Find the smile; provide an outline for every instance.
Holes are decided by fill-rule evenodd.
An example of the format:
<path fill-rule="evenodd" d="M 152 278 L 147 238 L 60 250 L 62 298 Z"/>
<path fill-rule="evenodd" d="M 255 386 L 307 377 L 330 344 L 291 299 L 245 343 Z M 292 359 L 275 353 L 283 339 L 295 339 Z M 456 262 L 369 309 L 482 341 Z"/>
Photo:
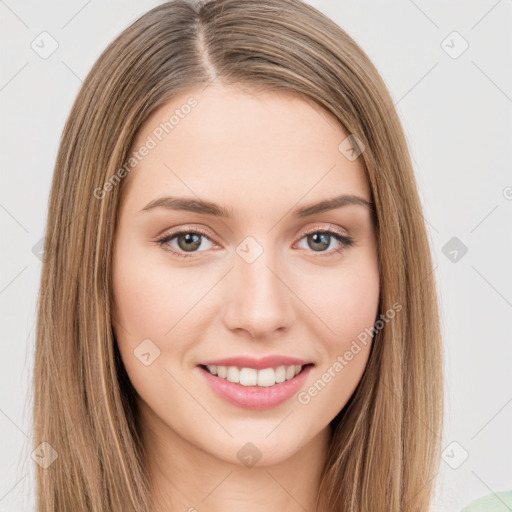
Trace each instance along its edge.
<path fill-rule="evenodd" d="M 200 365 L 196 367 L 214 393 L 225 401 L 235 406 L 250 409 L 266 409 L 278 406 L 292 397 L 300 390 L 314 365 L 310 363 L 305 365 L 294 365 L 273 367 L 258 369 L 247 367 L 208 365 Z"/>
<path fill-rule="evenodd" d="M 302 371 L 303 365 L 283 365 L 273 368 L 271 367 L 262 369 L 258 369 L 247 367 L 240 368 L 235 366 L 228 366 L 206 365 L 206 369 L 213 375 L 233 383 L 238 383 L 244 386 L 250 386 L 269 387 L 292 379 Z"/>

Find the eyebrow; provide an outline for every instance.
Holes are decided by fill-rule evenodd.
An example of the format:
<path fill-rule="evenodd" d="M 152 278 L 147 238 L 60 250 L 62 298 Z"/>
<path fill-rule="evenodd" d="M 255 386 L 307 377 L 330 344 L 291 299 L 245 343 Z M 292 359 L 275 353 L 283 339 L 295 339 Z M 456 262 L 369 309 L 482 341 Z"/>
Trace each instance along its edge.
<path fill-rule="evenodd" d="M 151 200 L 141 211 L 149 211 L 158 208 L 163 208 L 171 210 L 179 210 L 192 212 L 201 214 L 227 218 L 233 214 L 232 210 L 212 202 L 193 198 L 167 196 Z M 328 211 L 350 205 L 360 206 L 372 211 L 372 207 L 373 203 L 359 196 L 348 194 L 344 194 L 339 196 L 323 200 L 317 203 L 304 206 L 293 211 L 291 215 L 301 218 Z"/>

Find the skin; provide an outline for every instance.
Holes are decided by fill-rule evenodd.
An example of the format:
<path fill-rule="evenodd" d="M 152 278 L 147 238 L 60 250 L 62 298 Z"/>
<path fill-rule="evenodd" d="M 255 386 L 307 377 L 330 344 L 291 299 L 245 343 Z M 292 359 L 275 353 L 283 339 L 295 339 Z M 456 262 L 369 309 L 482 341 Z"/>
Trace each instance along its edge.
<path fill-rule="evenodd" d="M 329 423 L 349 400 L 362 375 L 368 359 L 370 342 L 307 404 L 300 404 L 296 395 L 277 407 L 265 410 L 248 410 L 225 402 L 209 388 L 196 365 L 203 361 L 238 355 L 260 357 L 271 354 L 295 356 L 316 363 L 301 390 L 306 390 L 326 372 L 364 329 L 372 327 L 378 314 L 379 278 L 375 230 L 369 210 L 353 204 L 305 218 L 292 217 L 292 210 L 344 193 L 372 199 L 360 158 L 351 161 L 337 148 L 347 135 L 328 113 L 290 93 L 251 94 L 246 90 L 214 84 L 206 88 L 186 92 L 156 110 L 140 130 L 133 148 L 139 148 L 155 128 L 193 95 L 199 102 L 130 173 L 118 217 L 113 260 L 114 330 L 124 365 L 138 395 L 143 441 L 147 451 L 150 479 L 157 510 L 259 511 L 278 510 L 289 512 L 312 510 L 331 435 Z M 234 211 L 230 218 L 159 208 L 141 212 L 150 201 L 163 196 L 189 197 L 212 201 Z M 206 230 L 200 246 L 187 253 L 187 242 L 176 237 L 162 246 L 155 242 L 172 232 L 196 228 Z M 342 245 L 333 236 L 316 242 L 303 233 L 310 228 L 334 229 L 354 239 L 354 244 L 335 254 Z M 252 263 L 245 262 L 236 249 L 250 235 L 264 250 Z M 150 365 L 144 365 L 133 352 L 147 338 L 161 351 Z M 261 459 L 252 468 L 245 465 L 236 454 L 249 441 L 261 452 Z M 166 249 L 193 255 L 188 260 L 174 255 Z"/>

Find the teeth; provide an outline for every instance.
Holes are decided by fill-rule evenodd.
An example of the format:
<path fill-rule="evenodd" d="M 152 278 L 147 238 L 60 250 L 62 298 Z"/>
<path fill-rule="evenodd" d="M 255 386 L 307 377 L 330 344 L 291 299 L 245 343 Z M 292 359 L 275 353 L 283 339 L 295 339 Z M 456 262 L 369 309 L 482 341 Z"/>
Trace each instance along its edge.
<path fill-rule="evenodd" d="M 207 367 L 210 373 L 214 375 L 217 375 L 218 371 L 217 369 L 217 365 L 207 365 Z"/>
<path fill-rule="evenodd" d="M 276 371 L 271 368 L 265 368 L 267 369 L 262 369 L 258 371 L 258 378 L 257 385 L 261 387 L 266 387 L 273 386 L 276 382 Z"/>
<path fill-rule="evenodd" d="M 228 367 L 227 370 L 227 375 L 226 379 L 231 382 L 236 383 L 238 383 L 240 379 L 239 380 L 240 373 L 239 369 L 236 367 Z"/>
<path fill-rule="evenodd" d="M 303 370 L 301 365 L 280 366 L 276 368 L 267 368 L 259 370 L 245 367 L 240 369 L 234 366 L 225 367 L 227 366 L 207 365 L 207 369 L 211 374 L 227 380 L 234 383 L 238 383 L 245 386 L 252 386 L 269 387 L 274 385 L 291 379 Z"/>
<path fill-rule="evenodd" d="M 256 369 L 248 368 L 242 368 L 240 371 L 239 378 L 238 382 L 245 386 L 253 386 L 258 385 L 258 372 Z"/>

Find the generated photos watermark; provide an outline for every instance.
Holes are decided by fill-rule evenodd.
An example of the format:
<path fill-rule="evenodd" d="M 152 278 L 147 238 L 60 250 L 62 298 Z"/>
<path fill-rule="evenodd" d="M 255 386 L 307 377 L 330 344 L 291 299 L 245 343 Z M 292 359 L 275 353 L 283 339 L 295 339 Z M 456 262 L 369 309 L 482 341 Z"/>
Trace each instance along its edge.
<path fill-rule="evenodd" d="M 402 304 L 395 302 L 391 308 L 387 310 L 384 314 L 380 314 L 378 319 L 372 327 L 364 329 L 352 342 L 350 346 L 342 355 L 338 355 L 336 359 L 330 367 L 306 390 L 300 392 L 297 396 L 299 403 L 303 405 L 309 404 L 313 398 L 319 394 L 326 386 L 330 382 L 337 376 L 362 349 L 362 346 L 366 346 L 372 339 L 375 333 L 381 330 L 385 324 L 395 317 L 397 312 L 402 311 Z"/>
<path fill-rule="evenodd" d="M 126 161 L 102 186 L 95 189 L 93 193 L 94 197 L 101 200 L 105 197 L 106 193 L 114 189 L 121 181 L 125 177 L 129 174 L 134 167 L 144 160 L 144 159 L 163 139 L 168 134 L 192 111 L 192 109 L 198 105 L 198 100 L 192 96 L 187 101 L 174 111 L 167 121 L 162 122 L 156 127 L 153 130 L 144 143 L 135 151 L 133 151 L 130 157 Z"/>

